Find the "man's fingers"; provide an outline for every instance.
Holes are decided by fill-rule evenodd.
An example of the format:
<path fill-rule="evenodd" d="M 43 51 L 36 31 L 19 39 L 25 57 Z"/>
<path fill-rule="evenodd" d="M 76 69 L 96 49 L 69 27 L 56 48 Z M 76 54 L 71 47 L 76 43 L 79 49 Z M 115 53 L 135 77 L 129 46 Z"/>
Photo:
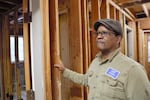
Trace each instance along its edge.
<path fill-rule="evenodd" d="M 54 67 L 61 67 L 60 64 L 54 64 Z"/>

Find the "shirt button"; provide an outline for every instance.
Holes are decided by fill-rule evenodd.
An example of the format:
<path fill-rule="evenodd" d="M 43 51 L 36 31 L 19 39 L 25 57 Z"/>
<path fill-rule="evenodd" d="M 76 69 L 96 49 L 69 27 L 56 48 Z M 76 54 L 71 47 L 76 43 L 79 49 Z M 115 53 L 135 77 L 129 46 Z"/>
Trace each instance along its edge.
<path fill-rule="evenodd" d="M 95 89 L 96 87 L 97 86 L 92 87 Z"/>
<path fill-rule="evenodd" d="M 96 75 L 96 78 L 98 78 L 98 75 Z"/>

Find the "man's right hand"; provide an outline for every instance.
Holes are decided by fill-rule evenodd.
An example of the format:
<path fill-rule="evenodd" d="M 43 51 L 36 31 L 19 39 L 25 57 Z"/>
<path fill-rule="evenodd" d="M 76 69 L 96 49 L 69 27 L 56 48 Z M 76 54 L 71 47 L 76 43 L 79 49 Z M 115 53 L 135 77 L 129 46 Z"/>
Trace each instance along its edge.
<path fill-rule="evenodd" d="M 54 64 L 54 67 L 57 68 L 62 72 L 65 70 L 64 64 L 62 62 L 59 64 Z"/>

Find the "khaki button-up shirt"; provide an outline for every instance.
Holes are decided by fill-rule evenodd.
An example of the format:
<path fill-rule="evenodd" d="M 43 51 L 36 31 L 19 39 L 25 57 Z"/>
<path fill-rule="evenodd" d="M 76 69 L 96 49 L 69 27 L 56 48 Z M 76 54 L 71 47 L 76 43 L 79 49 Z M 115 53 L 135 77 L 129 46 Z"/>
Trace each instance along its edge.
<path fill-rule="evenodd" d="M 116 51 L 112 53 L 110 57 L 104 61 L 101 60 L 101 54 L 98 54 L 95 59 L 94 59 L 90 65 L 88 70 L 86 74 L 80 74 L 75 72 L 68 69 L 65 69 L 64 73 L 63 71 L 63 76 L 71 80 L 76 83 L 81 84 L 85 86 L 88 86 L 89 88 L 88 100 L 150 100 L 150 82 L 149 82 L 145 71 L 143 66 L 131 59 L 123 55 L 120 51 L 120 49 L 117 49 Z"/>

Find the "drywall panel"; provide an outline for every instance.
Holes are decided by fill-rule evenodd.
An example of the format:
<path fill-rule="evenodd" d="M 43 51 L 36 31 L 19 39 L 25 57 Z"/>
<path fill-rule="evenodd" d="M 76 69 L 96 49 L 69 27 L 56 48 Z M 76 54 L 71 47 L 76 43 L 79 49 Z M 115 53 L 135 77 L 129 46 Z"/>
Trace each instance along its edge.
<path fill-rule="evenodd" d="M 41 21 L 41 15 L 40 4 L 40 0 L 32 0 L 32 22 L 31 27 L 32 27 L 30 35 L 31 43 L 31 59 L 32 75 L 32 85 L 33 89 L 35 92 L 35 100 L 44 100 L 44 86 L 43 81 L 44 83 L 43 78 L 43 61 L 42 63 L 43 59 L 42 60 L 43 56 L 42 53 L 43 47 L 42 38 Z"/>

